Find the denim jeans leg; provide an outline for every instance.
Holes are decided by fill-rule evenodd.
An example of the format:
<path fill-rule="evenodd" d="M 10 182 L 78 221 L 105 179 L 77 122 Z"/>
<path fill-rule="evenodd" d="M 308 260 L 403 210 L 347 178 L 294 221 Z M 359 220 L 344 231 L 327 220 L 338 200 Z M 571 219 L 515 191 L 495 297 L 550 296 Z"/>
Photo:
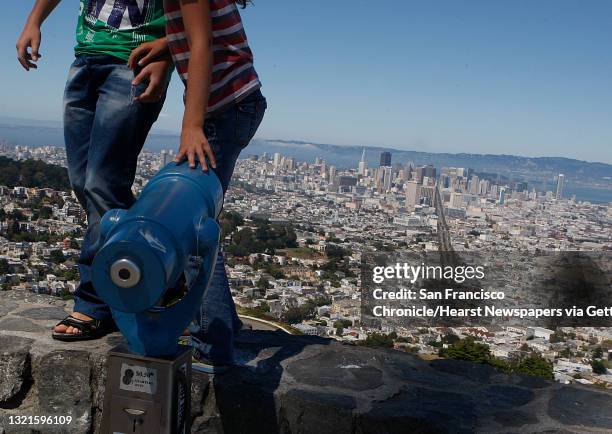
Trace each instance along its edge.
<path fill-rule="evenodd" d="M 96 109 L 97 96 L 89 78 L 90 72 L 84 57 L 78 57 L 73 63 L 70 68 L 64 94 L 64 113 L 63 117 L 64 135 L 70 184 L 79 202 L 86 212 L 89 212 L 87 202 L 84 196 L 84 188 L 90 137 Z"/>
<path fill-rule="evenodd" d="M 219 251 L 210 286 L 205 292 L 198 320 L 199 332 L 194 334 L 195 339 L 207 345 L 198 347 L 207 349 L 203 353 L 216 364 L 227 364 L 233 362 L 233 349 L 234 337 L 243 325 L 238 317 L 230 289 L 226 271 L 223 253 Z M 240 152 L 246 147 L 254 135 L 262 120 L 266 107 L 265 98 L 258 91 L 218 117 L 208 120 L 205 126 L 205 133 L 215 154 L 217 162 L 216 172 L 221 181 L 224 194 L 227 190 Z"/>
<path fill-rule="evenodd" d="M 203 299 L 199 324 L 199 330 L 194 336 L 206 346 L 198 348 L 217 365 L 230 364 L 233 360 L 233 345 L 237 315 L 228 283 L 222 251 L 219 251 L 213 273 L 211 285 L 205 293 Z"/>
<path fill-rule="evenodd" d="M 92 128 L 96 112 L 97 94 L 92 79 L 92 71 L 85 56 L 80 56 L 71 64 L 64 95 L 64 134 L 69 176 L 72 188 L 79 202 L 86 212 L 88 223 L 81 249 L 78 265 L 80 278 L 80 283 L 75 293 L 75 311 L 100 319 L 107 319 L 110 314 L 106 306 L 93 300 L 89 301 L 87 288 L 91 286 L 90 268 L 88 261 L 89 253 L 92 249 L 92 242 L 96 237 L 96 223 L 99 217 L 95 209 L 87 199 L 84 192 L 85 183 Z"/>
<path fill-rule="evenodd" d="M 135 175 L 138 157 L 151 127 L 157 118 L 163 104 L 163 100 L 153 104 L 142 104 L 135 100 L 135 96 L 144 90 L 144 84 L 136 88 L 132 85 L 133 73 L 125 64 L 107 61 L 104 57 L 93 56 L 88 60 L 89 80 L 98 84 L 95 90 L 95 112 L 89 129 L 85 171 L 79 178 L 82 183 L 82 195 L 86 206 L 88 218 L 88 227 L 83 244 L 79 264 L 81 282 L 75 294 L 75 310 L 97 319 L 110 319 L 110 309 L 98 296 L 92 284 L 90 276 L 92 260 L 101 246 L 99 236 L 99 221 L 106 211 L 116 208 L 129 208 L 135 200 L 131 189 Z M 81 149 L 79 160 L 83 158 Z"/>

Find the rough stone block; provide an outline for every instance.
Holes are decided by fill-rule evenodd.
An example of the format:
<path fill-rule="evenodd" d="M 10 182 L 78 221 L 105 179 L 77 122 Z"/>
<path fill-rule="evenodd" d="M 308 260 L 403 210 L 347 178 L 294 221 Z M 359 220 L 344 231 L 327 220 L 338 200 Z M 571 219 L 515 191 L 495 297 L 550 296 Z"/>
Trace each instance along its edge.
<path fill-rule="evenodd" d="M 38 390 L 38 405 L 42 414 L 51 415 L 69 415 L 73 417 L 73 422 L 67 427 L 65 433 L 76 434 L 88 433 L 92 424 L 92 404 L 91 367 L 88 353 L 83 351 L 57 350 L 43 356 L 33 378 Z"/>
<path fill-rule="evenodd" d="M 6 336 L 0 335 L 0 408 L 13 408 L 18 406 L 28 390 L 31 380 L 31 366 L 29 350 L 32 340 L 30 339 L 12 336 Z"/>
<path fill-rule="evenodd" d="M 15 314 L 21 317 L 37 320 L 60 320 L 67 316 L 68 313 L 63 309 L 58 307 L 33 307 L 35 308 L 30 308 Z"/>
<path fill-rule="evenodd" d="M 29 320 L 24 318 L 12 317 L 2 319 L 0 322 L 0 330 L 12 331 L 35 332 L 44 332 L 48 329 Z"/>
<path fill-rule="evenodd" d="M 356 400 L 351 396 L 297 389 L 292 389 L 279 397 L 280 404 L 281 432 L 296 434 L 308 434 L 310 427 L 317 427 L 317 434 L 326 434 L 349 433 L 353 432 L 353 419 L 352 412 L 356 407 Z"/>

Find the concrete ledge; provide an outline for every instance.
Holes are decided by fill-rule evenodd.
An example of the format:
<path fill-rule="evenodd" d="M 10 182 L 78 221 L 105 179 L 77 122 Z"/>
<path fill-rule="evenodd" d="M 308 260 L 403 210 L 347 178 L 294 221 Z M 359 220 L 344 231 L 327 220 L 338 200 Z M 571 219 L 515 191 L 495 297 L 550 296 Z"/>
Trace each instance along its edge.
<path fill-rule="evenodd" d="M 527 432 L 612 432 L 612 393 L 589 388 L 566 386 L 531 377 L 504 375 L 488 366 L 456 361 L 441 360 L 428 362 L 411 355 L 393 351 L 347 346 L 322 338 L 288 335 L 282 332 L 244 331 L 238 340 L 237 348 L 240 364 L 229 373 L 212 377 L 196 374 L 192 390 L 193 433 L 330 433 L 339 434 L 346 433 L 471 432 L 494 433 Z M 98 341 L 70 344 L 52 341 L 49 331 L 52 325 L 72 309 L 70 303 L 50 297 L 11 291 L 0 294 L 0 433 L 98 433 L 104 389 L 106 352 L 123 339 L 116 333 Z M 9 424 L 9 415 L 72 415 L 73 423 L 65 427 L 21 427 Z"/>

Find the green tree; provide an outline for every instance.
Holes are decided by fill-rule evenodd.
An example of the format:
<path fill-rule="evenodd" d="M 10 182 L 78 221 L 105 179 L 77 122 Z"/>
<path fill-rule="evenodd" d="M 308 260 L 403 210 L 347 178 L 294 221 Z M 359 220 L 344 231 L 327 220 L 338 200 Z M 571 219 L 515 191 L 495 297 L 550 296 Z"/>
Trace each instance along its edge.
<path fill-rule="evenodd" d="M 268 304 L 264 302 L 263 302 L 258 306 L 253 309 L 265 314 L 270 312 L 270 308 Z"/>
<path fill-rule="evenodd" d="M 603 357 L 603 350 L 601 346 L 598 346 L 594 348 L 592 354 L 593 359 L 602 359 Z"/>
<path fill-rule="evenodd" d="M 230 244 L 226 249 L 225 248 L 226 252 L 234 256 L 239 257 L 245 257 L 249 255 L 249 250 L 242 246 L 235 244 Z"/>
<path fill-rule="evenodd" d="M 347 250 L 339 246 L 331 245 L 327 247 L 326 253 L 327 257 L 331 260 L 335 259 L 338 260 L 343 260 L 345 256 L 347 256 L 348 252 Z"/>
<path fill-rule="evenodd" d="M 288 324 L 296 324 L 300 323 L 305 319 L 305 315 L 303 311 L 301 309 L 297 308 L 289 308 L 283 315 L 283 320 Z"/>
<path fill-rule="evenodd" d="M 72 268 L 67 270 L 66 270 L 63 275 L 63 276 L 66 280 L 71 281 L 78 280 L 79 278 L 79 273 L 77 269 L 76 268 Z"/>
<path fill-rule="evenodd" d="M 474 337 L 469 337 L 453 343 L 446 349 L 442 348 L 438 352 L 443 357 L 487 364 L 507 373 L 513 372 L 550 379 L 554 378 L 552 364 L 538 355 L 531 355 L 515 363 L 494 357 L 490 353 L 489 346 L 475 341 Z"/>
<path fill-rule="evenodd" d="M 226 236 L 231 234 L 235 231 L 238 226 L 241 226 L 245 223 L 241 215 L 237 213 L 232 211 L 227 211 L 229 212 L 224 212 L 221 221 L 222 233 L 221 238 L 225 238 Z"/>
<path fill-rule="evenodd" d="M 26 219 L 25 216 L 21 210 L 17 209 L 15 209 L 12 213 L 12 218 L 17 221 L 22 221 Z"/>
<path fill-rule="evenodd" d="M 459 341 L 460 339 L 458 336 L 452 333 L 446 333 L 442 338 L 442 342 L 446 344 L 453 344 Z"/>
<path fill-rule="evenodd" d="M 316 311 L 316 305 L 311 302 L 307 302 L 302 305 L 303 306 L 290 308 L 283 314 L 283 321 L 288 324 L 294 324 L 299 323 L 305 320 L 309 320 L 314 318 Z"/>
<path fill-rule="evenodd" d="M 260 289 L 262 290 L 266 290 L 271 288 L 272 287 L 267 279 L 266 279 L 262 277 L 262 278 L 259 279 L 256 286 Z"/>
<path fill-rule="evenodd" d="M 318 296 L 314 301 L 314 303 L 318 306 L 323 306 L 331 304 L 332 301 L 330 296 L 325 295 L 323 296 Z"/>
<path fill-rule="evenodd" d="M 0 157 L 0 185 L 5 185 L 9 187 L 21 186 L 28 187 L 47 187 L 55 190 L 70 191 L 70 184 L 68 176 L 67 169 L 63 167 L 46 163 L 40 160 L 32 160 L 18 161 L 5 157 Z"/>
<path fill-rule="evenodd" d="M 53 213 L 52 208 L 45 206 L 41 208 L 39 212 L 39 217 L 42 219 L 50 219 L 53 215 Z"/>
<path fill-rule="evenodd" d="M 60 209 L 64 207 L 65 203 L 64 199 L 62 197 L 58 196 L 54 197 L 52 197 L 49 201 L 50 204 L 55 205 Z"/>
<path fill-rule="evenodd" d="M 593 370 L 593 373 L 600 375 L 603 375 L 607 373 L 607 369 L 605 363 L 601 360 L 594 360 L 591 362 L 591 366 Z"/>
<path fill-rule="evenodd" d="M 9 273 L 10 271 L 10 269 L 8 261 L 5 259 L 0 259 L 0 275 L 5 275 Z"/>
<path fill-rule="evenodd" d="M 520 361 L 514 370 L 518 373 L 526 374 L 526 375 L 542 377 L 548 379 L 554 379 L 553 369 L 553 365 L 549 362 L 541 357 L 536 355 L 532 355 L 525 358 Z"/>
<path fill-rule="evenodd" d="M 551 335 L 550 339 L 550 343 L 555 343 L 564 342 L 565 340 L 565 335 L 562 333 L 558 331 Z"/>
<path fill-rule="evenodd" d="M 363 341 L 362 345 L 370 347 L 381 347 L 392 348 L 394 343 L 392 338 L 388 335 L 381 333 L 374 333 L 366 337 L 366 341 Z"/>
<path fill-rule="evenodd" d="M 502 371 L 503 372 L 507 373 L 511 373 L 513 369 L 512 364 L 504 360 L 495 357 L 491 357 L 489 361 L 487 363 L 497 369 Z"/>
<path fill-rule="evenodd" d="M 352 321 L 344 319 L 341 319 L 334 321 L 333 326 L 335 328 L 347 328 L 352 326 Z"/>
<path fill-rule="evenodd" d="M 489 347 L 484 344 L 476 342 L 473 337 L 468 337 L 452 344 L 447 348 L 441 348 L 439 352 L 441 356 L 448 358 L 460 360 L 464 360 L 481 363 L 486 363 L 490 360 L 491 356 Z"/>
<path fill-rule="evenodd" d="M 66 261 L 66 259 L 62 251 L 58 249 L 56 250 L 52 250 L 50 253 L 50 261 L 57 264 L 62 263 Z"/>

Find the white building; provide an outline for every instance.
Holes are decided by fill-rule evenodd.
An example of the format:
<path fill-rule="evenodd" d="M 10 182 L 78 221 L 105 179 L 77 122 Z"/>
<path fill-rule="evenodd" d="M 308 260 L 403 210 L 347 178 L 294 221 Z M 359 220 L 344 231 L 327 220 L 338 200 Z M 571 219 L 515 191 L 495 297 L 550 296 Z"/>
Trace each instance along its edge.
<path fill-rule="evenodd" d="M 542 338 L 548 341 L 550 340 L 550 336 L 555 333 L 553 332 L 555 331 L 539 327 L 528 327 L 527 330 L 527 337 L 531 337 L 535 339 L 540 338 Z"/>
<path fill-rule="evenodd" d="M 301 332 L 306 335 L 317 335 L 317 329 L 316 327 L 305 324 L 293 324 L 292 326 Z"/>

